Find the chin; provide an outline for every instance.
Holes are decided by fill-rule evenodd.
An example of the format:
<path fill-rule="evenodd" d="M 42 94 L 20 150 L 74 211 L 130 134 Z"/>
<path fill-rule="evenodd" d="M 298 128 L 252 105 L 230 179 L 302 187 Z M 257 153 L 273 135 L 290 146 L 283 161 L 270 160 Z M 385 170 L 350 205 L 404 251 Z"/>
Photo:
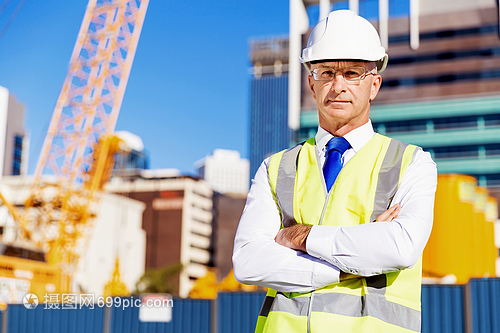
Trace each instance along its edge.
<path fill-rule="evenodd" d="M 339 119 L 347 119 L 351 118 L 351 112 L 347 111 L 349 110 L 339 109 L 333 109 L 335 110 L 330 110 L 328 113 L 328 117 L 332 119 L 332 120 Z"/>

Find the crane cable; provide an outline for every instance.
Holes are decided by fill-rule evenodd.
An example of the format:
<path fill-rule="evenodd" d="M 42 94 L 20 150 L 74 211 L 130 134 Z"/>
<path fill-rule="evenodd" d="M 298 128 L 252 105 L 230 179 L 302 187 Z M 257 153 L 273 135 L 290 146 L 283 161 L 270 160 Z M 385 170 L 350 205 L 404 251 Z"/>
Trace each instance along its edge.
<path fill-rule="evenodd" d="M 8 4 L 9 0 L 5 0 L 1 7 L 0 8 L 0 14 L 2 13 L 7 4 Z"/>
<path fill-rule="evenodd" d="M 21 0 L 16 9 L 9 19 L 9 20 L 6 24 L 3 29 L 0 33 L 0 40 L 1 40 L 17 15 L 21 9 L 24 4 L 26 0 Z M 6 0 L 0 9 L 0 13 L 1 13 L 9 1 L 10 0 Z"/>

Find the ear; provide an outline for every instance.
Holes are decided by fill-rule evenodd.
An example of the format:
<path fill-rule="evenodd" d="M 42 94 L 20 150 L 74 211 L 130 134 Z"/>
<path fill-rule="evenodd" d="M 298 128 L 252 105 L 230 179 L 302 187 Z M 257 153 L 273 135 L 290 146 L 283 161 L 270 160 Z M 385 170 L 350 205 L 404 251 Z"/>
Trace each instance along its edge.
<path fill-rule="evenodd" d="M 382 78 L 380 75 L 374 75 L 373 78 L 374 78 L 371 86 L 370 97 L 370 101 L 374 100 L 378 93 L 381 86 Z"/>
<path fill-rule="evenodd" d="M 313 99 L 316 100 L 316 94 L 314 88 L 314 80 L 312 76 L 310 74 L 308 77 L 308 82 L 310 89 L 311 90 Z"/>

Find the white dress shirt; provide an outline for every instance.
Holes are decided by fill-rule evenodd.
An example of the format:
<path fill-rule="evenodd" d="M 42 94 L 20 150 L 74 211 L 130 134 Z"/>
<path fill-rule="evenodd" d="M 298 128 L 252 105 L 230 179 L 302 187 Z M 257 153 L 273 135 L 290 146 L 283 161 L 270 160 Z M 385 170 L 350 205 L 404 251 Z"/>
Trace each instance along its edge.
<path fill-rule="evenodd" d="M 434 197 L 437 180 L 436 167 L 429 153 L 419 150 L 403 177 L 392 204 L 399 203 L 402 207 L 399 217 L 391 222 L 379 222 L 347 227 L 325 226 L 313 226 L 307 238 L 306 245 L 307 253 L 290 249 L 276 243 L 274 239 L 281 226 L 280 215 L 272 194 L 267 175 L 268 158 L 261 165 L 252 181 L 245 208 L 238 227 L 233 250 L 233 265 L 236 278 L 242 283 L 259 285 L 285 292 L 304 292 L 313 290 L 339 281 L 340 270 L 357 275 L 368 276 L 395 271 L 413 266 L 421 255 L 431 231 L 433 218 Z M 342 162 L 344 166 L 375 134 L 370 122 L 350 132 L 343 137 L 352 145 L 342 156 Z M 316 150 L 319 166 L 325 163 L 326 145 L 333 136 L 320 126 L 316 135 Z"/>

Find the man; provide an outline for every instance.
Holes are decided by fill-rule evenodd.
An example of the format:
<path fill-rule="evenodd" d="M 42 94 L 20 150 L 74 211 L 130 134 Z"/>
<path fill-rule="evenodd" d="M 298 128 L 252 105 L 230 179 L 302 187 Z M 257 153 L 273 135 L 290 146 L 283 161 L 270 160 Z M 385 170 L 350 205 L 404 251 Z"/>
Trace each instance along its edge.
<path fill-rule="evenodd" d="M 419 148 L 374 133 L 369 117 L 370 103 L 376 96 L 381 85 L 381 75 L 387 63 L 387 56 L 375 29 L 369 22 L 350 11 L 334 11 L 313 30 L 301 61 L 310 71 L 309 86 L 318 108 L 319 126 L 316 136 L 299 145 L 266 159 L 256 173 L 236 235 L 233 257 L 236 278 L 243 283 L 254 284 L 270 288 L 258 319 L 256 332 L 420 332 L 421 255 L 432 228 L 434 196 L 437 178 L 435 165 L 430 156 Z"/>

